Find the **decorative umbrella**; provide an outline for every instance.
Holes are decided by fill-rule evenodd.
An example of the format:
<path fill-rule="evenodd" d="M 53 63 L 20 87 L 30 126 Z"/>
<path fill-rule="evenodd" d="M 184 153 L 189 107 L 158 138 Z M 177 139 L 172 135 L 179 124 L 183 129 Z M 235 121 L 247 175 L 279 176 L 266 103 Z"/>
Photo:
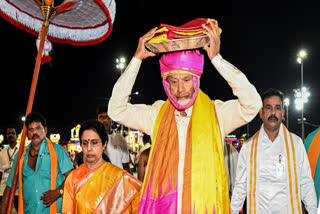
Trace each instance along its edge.
<path fill-rule="evenodd" d="M 90 45 L 99 43 L 106 39 L 111 34 L 113 23 L 115 16 L 116 5 L 114 0 L 25 0 L 0 0 L 0 15 L 11 23 L 32 34 L 40 38 L 37 57 L 26 111 L 26 116 L 31 112 L 38 78 L 44 45 L 46 38 L 50 41 L 75 45 Z M 14 195 L 17 183 L 19 164 L 16 164 L 13 181 L 11 189 L 7 214 L 11 213 Z M 23 153 L 24 147 L 24 143 L 21 143 L 17 161 L 18 163 Z M 25 124 L 20 142 L 25 142 L 27 130 Z"/>

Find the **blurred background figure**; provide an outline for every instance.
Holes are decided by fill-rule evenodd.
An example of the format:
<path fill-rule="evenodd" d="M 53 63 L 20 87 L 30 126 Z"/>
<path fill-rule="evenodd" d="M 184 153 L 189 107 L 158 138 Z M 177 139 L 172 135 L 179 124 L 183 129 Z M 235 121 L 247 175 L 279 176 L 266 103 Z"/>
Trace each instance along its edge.
<path fill-rule="evenodd" d="M 224 144 L 224 156 L 226 171 L 228 184 L 229 192 L 229 196 L 231 200 L 232 192 L 235 182 L 236 173 L 238 158 L 238 152 L 234 146 L 226 142 Z M 232 141 L 235 142 L 237 141 Z"/>
<path fill-rule="evenodd" d="M 78 167 L 82 164 L 84 163 L 83 158 L 83 151 L 81 151 L 77 153 L 75 157 L 75 162 L 77 163 L 77 167 Z"/>
<path fill-rule="evenodd" d="M 232 146 L 238 151 L 239 151 L 238 146 L 238 142 L 236 141 L 232 141 Z"/>
<path fill-rule="evenodd" d="M 239 151 L 240 151 L 242 147 L 246 140 L 246 137 L 244 136 L 240 136 L 239 138 L 238 145 L 239 143 L 238 148 L 239 146 Z"/>
<path fill-rule="evenodd" d="M 107 146 L 105 150 L 105 154 L 107 155 L 111 162 L 113 164 L 117 166 L 122 169 L 124 169 L 130 172 L 129 165 L 129 153 L 127 143 L 125 139 L 120 135 L 116 133 L 112 130 L 112 121 L 110 117 L 108 115 L 108 106 L 106 105 L 102 105 L 97 108 L 96 112 L 97 120 L 103 124 L 105 128 L 108 135 L 108 142 Z"/>
<path fill-rule="evenodd" d="M 140 151 L 138 158 L 137 156 L 138 162 L 138 178 L 142 183 L 143 181 L 147 165 L 150 152 L 151 146 L 151 140 L 149 135 L 145 134 L 143 136 L 143 140 L 144 146 Z"/>
<path fill-rule="evenodd" d="M 60 145 L 64 148 L 68 155 L 72 163 L 74 168 L 77 168 L 77 163 L 75 159 L 77 153 L 79 152 L 75 151 L 72 152 L 70 150 L 69 152 L 68 145 L 67 143 L 61 143 Z"/>
<path fill-rule="evenodd" d="M 18 138 L 16 126 L 12 125 L 7 126 L 6 135 L 6 140 L 8 144 L 8 147 L 4 149 L 0 152 L 0 179 L 1 183 L 0 188 L 0 202 L 1 202 L 4 190 L 6 186 L 6 183 L 12 168 L 14 156 L 18 153 L 19 148 L 19 144 L 17 142 L 17 136 Z M 14 205 L 15 209 L 13 209 L 13 214 L 18 208 L 18 191 L 15 192 Z"/>

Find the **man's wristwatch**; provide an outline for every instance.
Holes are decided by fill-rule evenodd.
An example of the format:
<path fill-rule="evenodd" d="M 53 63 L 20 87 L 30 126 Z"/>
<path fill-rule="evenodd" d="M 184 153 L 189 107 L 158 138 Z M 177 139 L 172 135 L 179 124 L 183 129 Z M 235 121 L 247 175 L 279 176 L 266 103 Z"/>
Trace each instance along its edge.
<path fill-rule="evenodd" d="M 62 187 L 59 191 L 60 195 L 62 196 L 64 191 Z"/>

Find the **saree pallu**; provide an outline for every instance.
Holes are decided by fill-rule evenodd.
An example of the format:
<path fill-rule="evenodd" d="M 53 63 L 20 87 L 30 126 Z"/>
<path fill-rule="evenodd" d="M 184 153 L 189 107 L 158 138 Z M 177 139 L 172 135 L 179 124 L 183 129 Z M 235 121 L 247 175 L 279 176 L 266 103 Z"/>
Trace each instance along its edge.
<path fill-rule="evenodd" d="M 71 173 L 68 177 L 65 184 L 65 191 L 63 201 L 63 212 L 68 214 L 75 213 L 83 214 L 92 213 L 137 213 L 140 189 L 141 189 L 141 182 L 123 170 L 109 163 L 105 163 L 97 169 L 90 170 L 83 164 Z"/>
<path fill-rule="evenodd" d="M 183 179 L 182 206 L 182 213 L 220 213 L 218 214 L 230 213 L 230 206 L 222 143 L 219 126 L 213 102 L 200 89 L 193 108 L 192 116 L 188 128 L 187 135 Z M 174 114 L 175 109 L 168 99 L 159 112 L 155 125 L 153 137 L 153 144 L 149 158 L 140 201 L 138 213 L 158 214 L 159 213 L 177 213 L 177 205 L 178 197 L 177 193 L 178 185 L 178 177 L 179 147 L 177 127 Z"/>

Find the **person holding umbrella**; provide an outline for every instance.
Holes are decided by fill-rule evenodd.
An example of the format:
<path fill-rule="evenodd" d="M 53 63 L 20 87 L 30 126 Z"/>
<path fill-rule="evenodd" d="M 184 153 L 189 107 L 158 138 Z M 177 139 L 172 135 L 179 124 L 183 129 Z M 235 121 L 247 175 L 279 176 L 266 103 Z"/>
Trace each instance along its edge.
<path fill-rule="evenodd" d="M 19 165 L 18 187 L 19 193 L 19 198 L 18 213 L 39 213 L 43 214 L 50 213 L 61 213 L 62 207 L 62 199 L 64 183 L 65 179 L 69 174 L 73 168 L 72 164 L 64 148 L 58 144 L 53 143 L 46 137 L 47 131 L 47 126 L 46 119 L 39 113 L 31 112 L 26 118 L 25 124 L 27 128 L 27 135 L 31 142 L 24 151 L 22 157 L 18 163 Z M 9 194 L 10 192 L 14 175 L 14 171 L 12 169 L 7 181 L 7 185 L 4 191 L 1 203 L 0 214 L 5 213 L 7 210 Z M 13 164 L 13 168 L 15 168 L 17 161 L 17 156 L 16 154 Z"/>

